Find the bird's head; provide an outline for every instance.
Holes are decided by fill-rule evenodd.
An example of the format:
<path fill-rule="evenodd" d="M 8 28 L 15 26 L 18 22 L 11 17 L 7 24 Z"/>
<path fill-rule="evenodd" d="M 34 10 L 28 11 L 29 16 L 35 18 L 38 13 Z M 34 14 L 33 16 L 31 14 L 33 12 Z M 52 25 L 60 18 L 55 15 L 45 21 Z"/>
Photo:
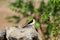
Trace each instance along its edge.
<path fill-rule="evenodd" d="M 35 23 L 35 18 L 30 16 L 31 17 L 28 17 L 24 26 L 24 28 L 27 26 L 33 26 Z"/>
<path fill-rule="evenodd" d="M 33 17 L 28 17 L 27 21 L 29 22 L 27 22 L 28 24 L 29 25 L 34 25 L 35 21 L 35 18 Z"/>

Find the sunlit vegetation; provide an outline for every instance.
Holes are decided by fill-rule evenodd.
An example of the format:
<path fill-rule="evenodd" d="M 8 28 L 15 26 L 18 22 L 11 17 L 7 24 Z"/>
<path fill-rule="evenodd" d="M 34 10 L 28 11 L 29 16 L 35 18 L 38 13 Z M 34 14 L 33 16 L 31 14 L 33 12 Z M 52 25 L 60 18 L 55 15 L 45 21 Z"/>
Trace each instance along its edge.
<path fill-rule="evenodd" d="M 43 28 L 41 25 L 43 24 L 47 24 L 47 29 L 45 29 L 46 30 L 46 32 L 44 32 L 42 31 L 44 35 L 51 36 L 52 35 L 52 37 L 48 37 L 48 39 L 47 39 L 48 40 L 48 39 L 51 39 L 51 40 L 58 40 L 56 39 L 58 34 L 59 35 L 60 32 L 60 0 L 48 0 L 48 4 L 47 5 L 45 5 L 44 0 L 41 1 L 40 7 L 36 9 L 34 8 L 34 6 L 33 6 L 33 1 L 29 1 L 29 2 L 24 2 L 24 0 L 16 0 L 16 2 L 15 3 L 12 3 L 10 4 L 10 9 L 12 9 L 12 10 L 18 10 L 18 12 L 19 12 L 24 15 L 24 17 L 28 17 L 27 22 L 31 21 L 33 18 L 32 14 L 34 14 L 36 16 L 36 23 L 34 24 L 35 28 L 37 28 L 40 27 Z M 12 17 L 9 17 L 9 16 L 7 18 L 9 20 L 10 18 L 13 18 L 17 20 L 16 23 L 18 23 L 20 21 L 20 18 L 19 17 L 13 16 Z M 30 12 L 30 15 L 29 15 L 29 12 Z M 17 9 L 15 9 L 16 7 Z M 30 17 L 31 15 L 32 17 Z M 37 14 L 39 14 L 37 15 Z M 39 17 L 37 18 L 37 17 Z M 29 17 L 28 17 L 29 16 Z M 53 21 L 53 22 L 52 22 Z"/>
<path fill-rule="evenodd" d="M 28 16 L 29 15 L 28 12 L 30 12 L 32 14 L 34 11 L 33 1 L 25 2 L 23 1 L 25 0 L 16 0 L 16 2 L 15 3 L 11 3 L 10 5 L 10 9 L 14 10 L 14 9 L 19 12 L 23 14 L 24 16 Z"/>
<path fill-rule="evenodd" d="M 36 21 L 34 25 L 36 29 L 40 26 L 39 22 Z"/>
<path fill-rule="evenodd" d="M 8 22 L 19 23 L 20 19 L 21 18 L 15 15 L 13 16 L 7 16 L 6 18 Z"/>

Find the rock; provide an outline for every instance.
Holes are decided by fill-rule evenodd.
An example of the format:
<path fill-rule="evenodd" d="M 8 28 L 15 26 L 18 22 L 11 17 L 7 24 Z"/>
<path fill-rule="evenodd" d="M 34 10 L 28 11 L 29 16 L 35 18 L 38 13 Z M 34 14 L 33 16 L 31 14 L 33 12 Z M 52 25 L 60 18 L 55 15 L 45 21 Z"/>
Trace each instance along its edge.
<path fill-rule="evenodd" d="M 2 37 L 5 33 L 5 29 L 1 29 L 3 30 L 0 30 L 0 37 Z"/>
<path fill-rule="evenodd" d="M 33 26 L 29 26 L 25 27 L 24 28 L 19 26 L 20 27 L 7 27 L 2 30 L 0 30 L 0 40 L 39 40 L 37 31 L 35 29 Z"/>
<path fill-rule="evenodd" d="M 0 40 L 5 40 L 6 36 L 5 35 L 6 30 L 5 32 L 5 28 L 1 30 L 0 31 Z"/>
<path fill-rule="evenodd" d="M 6 28 L 6 32 L 7 36 L 6 34 L 7 40 L 39 40 L 38 35 L 38 34 L 33 26 L 29 26 L 29 27 L 22 28 L 16 27 L 10 27 Z"/>

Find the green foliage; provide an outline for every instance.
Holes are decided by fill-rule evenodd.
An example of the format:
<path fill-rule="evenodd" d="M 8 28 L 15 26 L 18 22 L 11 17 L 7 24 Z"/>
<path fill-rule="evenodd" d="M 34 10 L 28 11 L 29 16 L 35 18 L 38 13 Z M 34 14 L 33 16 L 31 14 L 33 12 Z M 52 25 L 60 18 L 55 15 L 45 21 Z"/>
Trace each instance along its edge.
<path fill-rule="evenodd" d="M 42 0 L 41 5 L 40 3 L 40 7 L 39 10 L 38 8 L 39 12 L 43 12 L 45 8 L 45 5 L 44 0 Z"/>
<path fill-rule="evenodd" d="M 56 22 L 60 23 L 60 15 L 56 15 L 58 16 L 55 16 L 55 22 Z"/>
<path fill-rule="evenodd" d="M 34 10 L 33 2 L 32 1 L 28 1 L 30 2 L 26 3 L 25 7 L 27 11 L 33 12 Z"/>
<path fill-rule="evenodd" d="M 47 29 L 46 33 L 49 35 L 53 29 L 53 28 L 57 27 L 52 23 L 49 23 Z"/>
<path fill-rule="evenodd" d="M 39 13 L 38 9 L 34 9 L 34 13 L 36 14 L 40 14 Z"/>
<path fill-rule="evenodd" d="M 41 15 L 42 19 L 43 20 L 47 20 L 48 19 L 48 15 L 45 13 L 44 13 Z"/>
<path fill-rule="evenodd" d="M 40 25 L 40 24 L 37 20 L 34 25 L 35 28 L 37 29 Z"/>
<path fill-rule="evenodd" d="M 8 16 L 5 18 L 9 21 L 7 22 L 19 23 L 20 19 L 20 17 L 13 15 L 15 16 Z"/>
<path fill-rule="evenodd" d="M 10 8 L 10 9 L 14 10 L 14 8 L 15 8 L 19 9 L 19 13 L 20 11 L 25 17 L 25 13 L 27 15 L 29 14 L 26 12 L 30 12 L 32 14 L 34 11 L 33 1 L 32 0 L 28 2 L 24 2 L 24 0 L 16 0 L 16 2 L 15 3 L 11 3 Z"/>
<path fill-rule="evenodd" d="M 22 15 L 25 11 L 25 9 L 23 8 L 19 8 L 19 11 Z"/>
<path fill-rule="evenodd" d="M 15 19 L 14 23 L 19 23 L 20 19 L 20 17 L 14 15 L 14 16 L 11 17 Z"/>
<path fill-rule="evenodd" d="M 9 6 L 11 10 L 14 10 L 16 8 L 12 5 L 14 4 L 12 2 Z"/>
<path fill-rule="evenodd" d="M 15 6 L 18 8 L 22 8 L 24 5 L 24 0 L 16 0 Z"/>
<path fill-rule="evenodd" d="M 26 12 L 25 11 L 25 7 L 24 9 L 25 5 L 24 0 L 16 0 L 16 2 L 14 3 L 10 3 L 10 5 L 9 5 L 11 10 L 17 10 L 22 13 Z M 15 9 L 16 8 L 18 9 Z"/>
<path fill-rule="evenodd" d="M 49 23 L 47 29 L 46 34 L 50 35 L 52 32 L 52 35 L 57 34 L 58 34 L 59 30 L 59 27 L 55 24 L 53 23 Z"/>
<path fill-rule="evenodd" d="M 12 22 L 11 18 L 13 17 L 9 16 L 8 16 L 5 18 L 9 21 L 7 22 Z"/>
<path fill-rule="evenodd" d="M 49 0 L 48 3 L 48 5 L 47 6 L 49 11 L 52 12 L 52 15 L 56 15 L 59 10 L 60 12 L 60 4 L 59 6 L 60 2 L 59 0 L 55 1 L 57 0 Z"/>
<path fill-rule="evenodd" d="M 56 11 L 59 11 L 60 9 L 60 0 L 55 0 L 55 3 Z"/>

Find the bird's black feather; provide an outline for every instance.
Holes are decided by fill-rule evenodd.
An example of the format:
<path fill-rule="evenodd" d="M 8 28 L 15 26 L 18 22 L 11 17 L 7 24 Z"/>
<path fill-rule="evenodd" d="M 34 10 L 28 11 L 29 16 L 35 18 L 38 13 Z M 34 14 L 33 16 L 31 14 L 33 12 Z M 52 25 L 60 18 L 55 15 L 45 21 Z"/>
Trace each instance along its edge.
<path fill-rule="evenodd" d="M 28 24 L 32 23 L 33 21 L 32 19 Z"/>
<path fill-rule="evenodd" d="M 33 22 L 33 20 L 30 21 L 30 22 L 23 26 L 23 28 L 27 27 L 29 24 Z"/>

